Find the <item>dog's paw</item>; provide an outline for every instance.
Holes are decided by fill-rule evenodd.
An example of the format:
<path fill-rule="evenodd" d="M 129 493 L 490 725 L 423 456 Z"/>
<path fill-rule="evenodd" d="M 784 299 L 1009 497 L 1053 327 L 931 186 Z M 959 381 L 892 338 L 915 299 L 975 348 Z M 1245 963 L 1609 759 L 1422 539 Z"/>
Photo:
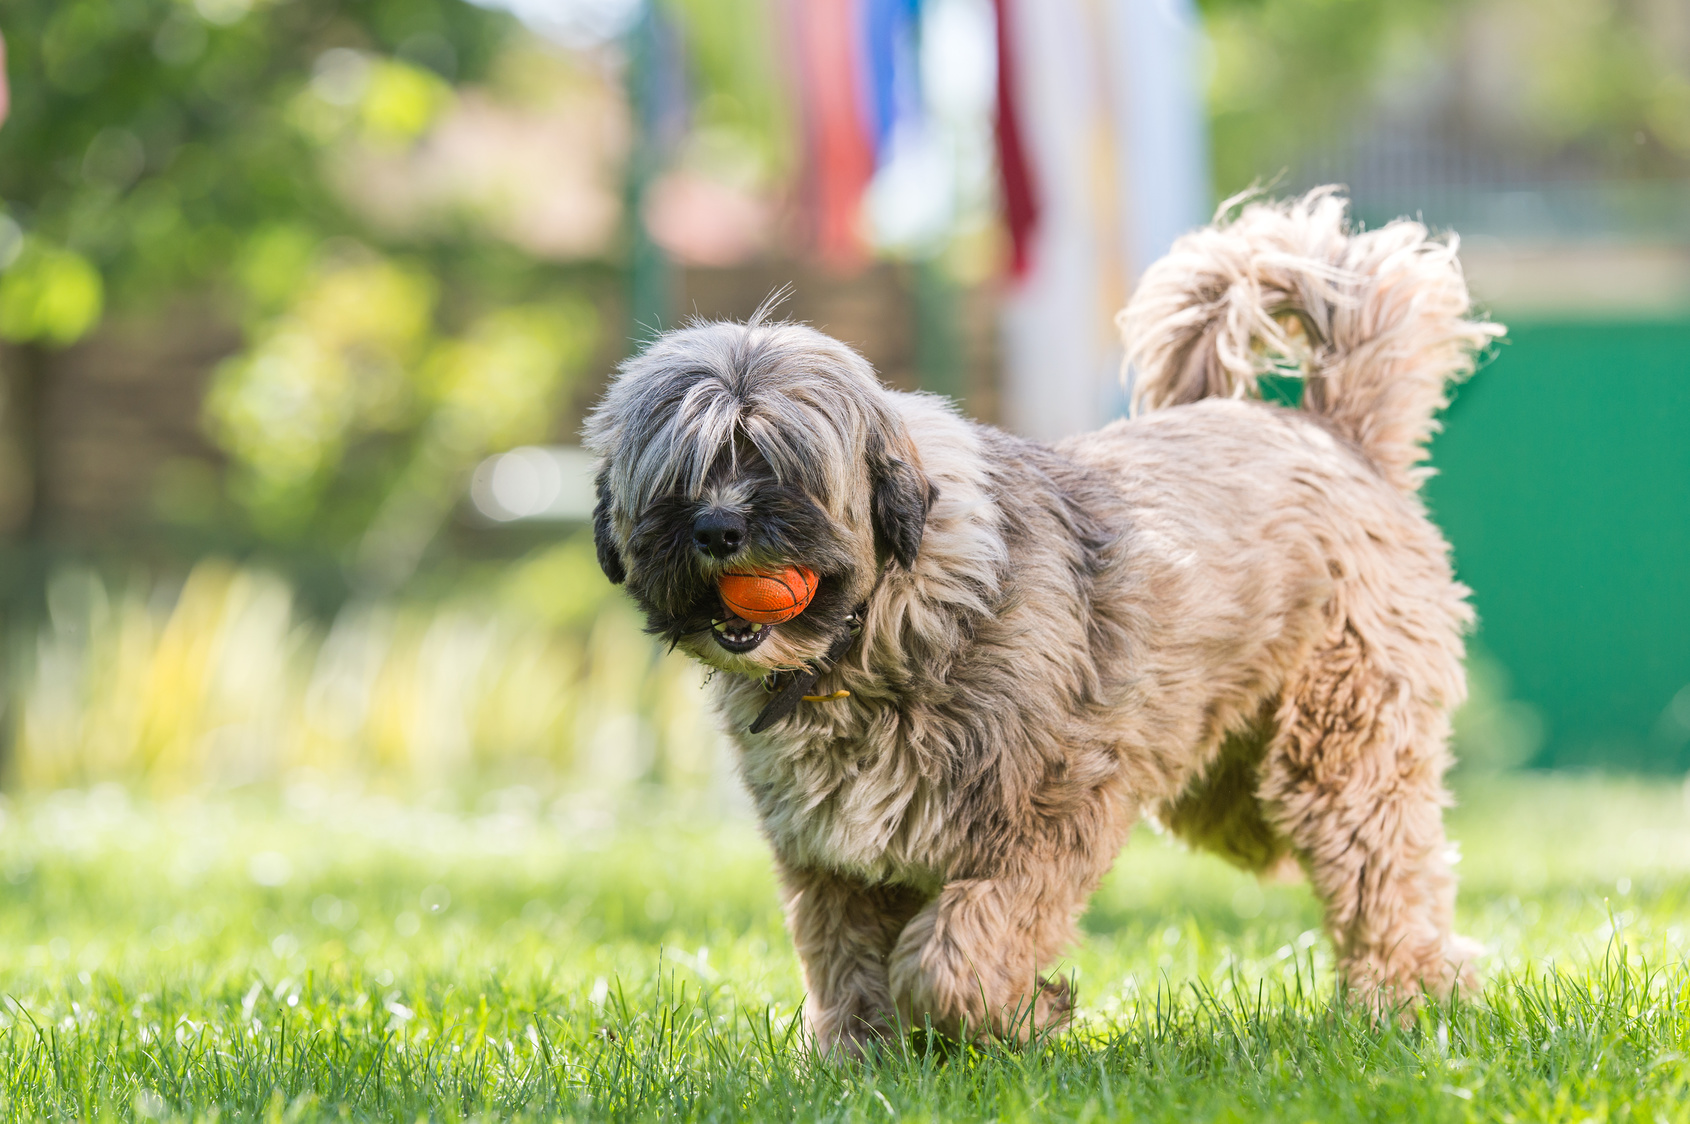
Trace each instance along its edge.
<path fill-rule="evenodd" d="M 1452 935 L 1447 943 L 1444 956 L 1445 971 L 1439 980 L 1439 997 L 1448 997 L 1452 992 L 1469 997 L 1481 990 L 1482 983 L 1477 963 L 1484 952 L 1483 946 L 1478 942 L 1464 936 Z"/>
<path fill-rule="evenodd" d="M 858 1062 L 868 1059 L 885 1050 L 892 1037 L 891 1029 L 879 1021 L 870 1022 L 859 1019 L 852 1019 L 831 1028 L 815 1028 L 813 1041 L 817 1053 L 825 1058 L 842 1062 Z"/>
<path fill-rule="evenodd" d="M 1483 952 L 1481 944 L 1464 937 L 1450 935 L 1439 948 L 1413 958 L 1400 957 L 1385 959 L 1358 957 L 1340 964 L 1340 977 L 1344 991 L 1350 1000 L 1366 1008 L 1378 1019 L 1394 1017 L 1404 1027 L 1415 1022 L 1415 1011 L 1426 997 L 1447 1001 L 1453 994 L 1469 999 L 1480 990 L 1481 984 L 1476 962 Z"/>
<path fill-rule="evenodd" d="M 1040 1032 L 1065 1029 L 1073 1019 L 1074 1000 L 1071 983 L 1067 977 L 1053 977 L 1040 977 L 1033 1007 L 1033 1029 Z"/>
<path fill-rule="evenodd" d="M 1041 1035 L 1065 1030 L 1072 1021 L 1074 1004 L 1071 982 L 1068 978 L 1039 976 L 1034 989 L 1013 1006 L 1006 1006 L 1001 1018 L 993 1030 L 994 1035 L 1005 1040 L 1024 1044 Z"/>
<path fill-rule="evenodd" d="M 862 1003 L 840 1004 L 832 1009 L 823 1008 L 808 1012 L 806 1018 L 813 1046 L 818 1055 L 843 1061 L 862 1060 L 885 1046 L 895 1035 L 895 1016 L 883 1010 L 880 1005 Z"/>
<path fill-rule="evenodd" d="M 838 1033 L 821 1051 L 826 1056 L 834 1060 L 846 1062 L 858 1062 L 866 1060 L 884 1048 L 886 1039 L 878 1030 L 859 1025 L 855 1028 Z"/>

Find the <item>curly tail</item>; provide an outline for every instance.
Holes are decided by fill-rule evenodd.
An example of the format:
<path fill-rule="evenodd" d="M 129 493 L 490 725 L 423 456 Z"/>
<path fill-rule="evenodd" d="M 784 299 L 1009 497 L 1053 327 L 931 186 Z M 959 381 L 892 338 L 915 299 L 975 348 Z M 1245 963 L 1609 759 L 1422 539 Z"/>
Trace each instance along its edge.
<path fill-rule="evenodd" d="M 1134 412 L 1192 402 L 1207 396 L 1240 397 L 1257 393 L 1257 376 L 1280 369 L 1285 358 L 1303 364 L 1303 409 L 1331 420 L 1404 492 L 1414 492 L 1431 470 L 1420 465 L 1428 438 L 1440 428 L 1433 416 L 1447 404 L 1446 387 L 1472 373 L 1475 353 L 1504 332 L 1500 325 L 1469 319 L 1470 299 L 1457 255 L 1457 239 L 1433 240 L 1421 223 L 1399 219 L 1375 231 L 1351 232 L 1347 201 L 1332 187 L 1322 187 L 1292 201 L 1247 203 L 1232 220 L 1224 218 L 1240 200 L 1223 203 L 1215 224 L 1180 237 L 1166 256 L 1149 268 L 1118 321 L 1135 377 Z"/>

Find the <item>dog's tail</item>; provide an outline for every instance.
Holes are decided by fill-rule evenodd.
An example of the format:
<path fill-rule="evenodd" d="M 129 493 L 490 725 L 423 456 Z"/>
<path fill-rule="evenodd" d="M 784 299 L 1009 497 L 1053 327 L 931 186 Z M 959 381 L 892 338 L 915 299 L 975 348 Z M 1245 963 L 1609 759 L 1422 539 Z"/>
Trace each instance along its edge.
<path fill-rule="evenodd" d="M 1472 373 L 1475 353 L 1504 331 L 1499 325 L 1469 319 L 1470 300 L 1453 239 L 1435 241 L 1418 221 L 1398 220 L 1375 231 L 1351 232 L 1347 201 L 1328 186 L 1287 202 L 1248 202 L 1229 220 L 1238 198 L 1223 204 L 1216 223 L 1177 239 L 1169 254 L 1149 268 L 1119 320 L 1134 378 L 1134 412 L 1220 396 L 1241 397 L 1257 393 L 1257 377 L 1296 364 L 1304 375 L 1302 409 L 1327 418 L 1405 491 L 1414 491 L 1430 470 L 1420 467 L 1426 441 L 1439 427 L 1433 416 L 1447 403 L 1446 386 Z"/>

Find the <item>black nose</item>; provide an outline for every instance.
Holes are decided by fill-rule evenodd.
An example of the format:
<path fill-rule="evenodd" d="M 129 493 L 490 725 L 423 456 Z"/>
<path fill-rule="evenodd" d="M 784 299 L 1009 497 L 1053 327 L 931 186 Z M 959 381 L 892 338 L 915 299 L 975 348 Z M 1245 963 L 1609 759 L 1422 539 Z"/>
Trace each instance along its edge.
<path fill-rule="evenodd" d="M 697 550 L 714 558 L 725 558 L 739 551 L 744 544 L 747 528 L 746 520 L 738 514 L 712 509 L 698 515 L 693 526 L 693 542 Z"/>

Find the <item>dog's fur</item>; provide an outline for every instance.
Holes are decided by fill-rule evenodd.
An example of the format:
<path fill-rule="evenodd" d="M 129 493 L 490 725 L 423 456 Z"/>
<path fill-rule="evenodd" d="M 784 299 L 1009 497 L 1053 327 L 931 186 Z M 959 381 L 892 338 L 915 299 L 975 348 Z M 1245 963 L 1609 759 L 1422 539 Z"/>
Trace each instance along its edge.
<path fill-rule="evenodd" d="M 777 861 L 819 1045 L 853 1050 L 901 1024 L 1016 1036 L 1065 1021 L 1071 1005 L 1064 983 L 1038 975 L 1073 937 L 1075 920 L 1141 814 L 1151 812 L 1182 837 L 1255 871 L 1294 856 L 1321 899 L 1346 983 L 1378 1006 L 1470 979 L 1474 946 L 1451 933 L 1454 884 L 1441 823 L 1449 711 L 1464 698 L 1462 634 L 1472 615 L 1417 493 L 1423 447 L 1447 387 L 1497 329 L 1474 321 L 1454 249 L 1412 221 L 1352 234 L 1341 198 L 1321 190 L 1292 203 L 1249 203 L 1230 220 L 1185 236 L 1145 277 L 1122 320 L 1142 415 L 1048 447 L 964 420 L 938 398 L 887 391 L 856 352 L 805 326 L 767 322 L 701 324 L 668 334 L 625 365 L 588 423 L 588 443 L 601 459 L 596 535 L 603 567 L 641 603 L 652 631 L 720 671 L 713 686 Z M 821 575 L 813 605 L 746 653 L 714 640 L 721 570 L 794 562 Z M 864 602 L 861 636 L 816 688 L 850 698 L 805 704 L 758 736 L 747 729 L 769 699 L 764 677 L 820 658 Z M 692 520 L 703 510 L 733 510 L 749 520 L 746 549 L 721 561 L 693 549 Z M 1252 400 L 1257 373 L 1296 357 L 1307 375 L 1301 411 Z"/>

